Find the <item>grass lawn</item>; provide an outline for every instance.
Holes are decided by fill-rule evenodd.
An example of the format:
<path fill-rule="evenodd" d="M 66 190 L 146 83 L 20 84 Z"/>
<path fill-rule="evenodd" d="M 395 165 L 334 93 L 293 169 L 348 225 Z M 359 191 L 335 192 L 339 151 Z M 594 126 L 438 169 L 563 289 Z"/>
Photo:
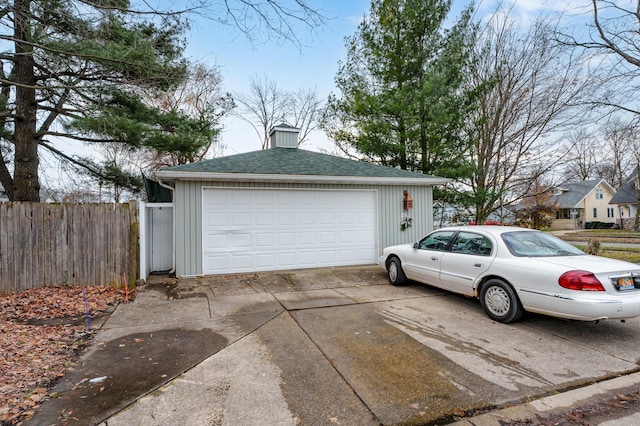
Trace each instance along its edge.
<path fill-rule="evenodd" d="M 599 256 L 607 257 L 617 259 L 635 263 L 640 263 L 640 248 L 627 248 L 607 246 L 606 243 L 601 243 Z M 586 248 L 585 244 L 572 243 L 572 244 L 582 250 Z"/>
<path fill-rule="evenodd" d="M 606 243 L 617 243 L 640 244 L 640 232 L 636 232 L 620 230 L 581 230 L 577 232 L 569 232 L 560 238 L 570 242 L 583 251 L 586 247 L 585 241 L 592 239 L 597 239 L 600 243 L 600 256 L 623 260 L 635 263 L 640 263 L 640 248 L 630 247 L 614 247 Z"/>

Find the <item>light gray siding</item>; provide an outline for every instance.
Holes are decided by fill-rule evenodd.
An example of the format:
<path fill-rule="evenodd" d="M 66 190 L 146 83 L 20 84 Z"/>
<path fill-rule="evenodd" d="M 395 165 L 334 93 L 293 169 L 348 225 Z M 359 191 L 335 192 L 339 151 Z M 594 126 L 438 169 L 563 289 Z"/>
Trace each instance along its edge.
<path fill-rule="evenodd" d="M 413 242 L 433 229 L 432 198 L 432 186 L 389 186 L 325 184 L 321 185 L 307 184 L 283 184 L 261 183 L 177 181 L 174 194 L 175 216 L 176 272 L 177 276 L 190 276 L 201 275 L 203 270 L 202 237 L 202 187 L 282 188 L 303 189 L 316 189 L 375 190 L 377 195 L 378 250 L 390 245 Z M 403 190 L 408 190 L 414 200 L 413 207 L 408 213 L 412 220 L 412 226 L 402 232 L 400 226 L 403 214 Z"/>
<path fill-rule="evenodd" d="M 277 130 L 276 128 L 271 135 L 270 144 L 272 148 L 276 147 L 291 148 L 297 148 L 298 144 L 298 140 L 299 132 Z"/>

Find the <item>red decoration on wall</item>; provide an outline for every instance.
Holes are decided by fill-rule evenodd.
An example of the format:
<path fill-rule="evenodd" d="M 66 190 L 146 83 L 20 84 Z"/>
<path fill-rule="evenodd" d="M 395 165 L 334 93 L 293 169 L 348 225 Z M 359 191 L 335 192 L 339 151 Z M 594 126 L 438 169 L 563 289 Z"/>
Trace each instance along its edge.
<path fill-rule="evenodd" d="M 403 205 L 403 209 L 405 210 L 409 210 L 413 208 L 413 199 L 407 190 L 404 190 L 403 195 L 404 193 Z"/>

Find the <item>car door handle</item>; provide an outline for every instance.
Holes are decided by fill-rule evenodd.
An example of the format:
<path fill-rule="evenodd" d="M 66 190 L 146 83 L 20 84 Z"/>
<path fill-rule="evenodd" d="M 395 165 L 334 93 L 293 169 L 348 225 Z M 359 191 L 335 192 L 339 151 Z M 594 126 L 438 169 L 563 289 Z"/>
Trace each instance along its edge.
<path fill-rule="evenodd" d="M 483 265 L 479 263 L 475 263 L 477 264 L 474 264 L 474 268 L 482 268 Z"/>
<path fill-rule="evenodd" d="M 431 260 L 434 261 L 438 261 L 438 257 L 431 257 Z"/>

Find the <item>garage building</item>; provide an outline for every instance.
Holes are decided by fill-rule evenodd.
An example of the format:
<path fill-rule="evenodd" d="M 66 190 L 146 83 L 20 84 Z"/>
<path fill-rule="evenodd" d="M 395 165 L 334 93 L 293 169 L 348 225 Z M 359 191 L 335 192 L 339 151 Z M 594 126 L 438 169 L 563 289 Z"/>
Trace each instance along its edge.
<path fill-rule="evenodd" d="M 304 150 L 297 148 L 299 129 L 280 124 L 271 130 L 271 149 L 238 154 L 160 170 L 156 176 L 162 183 L 173 188 L 175 272 L 178 277 L 349 265 L 375 264 L 381 247 L 416 240 L 433 228 L 432 186 L 445 183 L 446 179 Z"/>

